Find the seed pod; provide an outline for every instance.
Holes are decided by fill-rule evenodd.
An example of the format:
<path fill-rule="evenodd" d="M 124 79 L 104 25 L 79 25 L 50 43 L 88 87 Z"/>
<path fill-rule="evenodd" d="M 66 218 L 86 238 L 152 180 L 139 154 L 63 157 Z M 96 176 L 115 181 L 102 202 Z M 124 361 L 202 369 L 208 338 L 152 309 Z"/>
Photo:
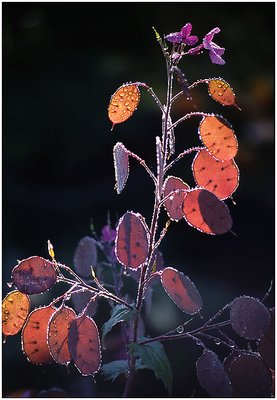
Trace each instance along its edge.
<path fill-rule="evenodd" d="M 204 116 L 199 126 L 199 134 L 200 138 L 209 151 L 216 159 L 221 160 L 230 160 L 236 156 L 238 149 L 238 145 L 236 136 L 230 124 L 222 117 L 214 115 Z"/>
<path fill-rule="evenodd" d="M 240 110 L 240 109 L 235 102 L 235 94 L 233 90 L 229 84 L 224 80 L 221 78 L 215 78 L 207 80 L 209 94 L 214 100 L 218 102 L 224 106 L 234 106 Z"/>
<path fill-rule="evenodd" d="M 20 292 L 32 295 L 41 293 L 47 290 L 53 286 L 56 282 L 57 278 L 57 274 L 54 265 L 54 263 L 41 257 L 34 256 L 21 261 L 18 265 L 13 268 L 12 273 L 12 279 L 15 285 Z"/>
<path fill-rule="evenodd" d="M 18 333 L 21 329 L 25 322 L 28 316 L 30 309 L 30 301 L 29 296 L 18 291 L 9 292 L 2 302 L 2 331 L 5 336 L 14 335 Z"/>
<path fill-rule="evenodd" d="M 109 104 L 108 111 L 108 115 L 113 124 L 112 129 L 115 124 L 121 123 L 125 121 L 132 116 L 138 105 L 140 100 L 140 92 L 136 84 L 125 84 L 120 87 L 112 96 Z"/>

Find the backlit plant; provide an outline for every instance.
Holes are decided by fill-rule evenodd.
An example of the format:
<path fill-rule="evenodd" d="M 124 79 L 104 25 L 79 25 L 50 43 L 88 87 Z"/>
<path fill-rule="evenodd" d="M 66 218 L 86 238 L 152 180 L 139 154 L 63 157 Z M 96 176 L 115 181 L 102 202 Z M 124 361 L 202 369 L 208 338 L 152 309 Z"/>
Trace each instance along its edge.
<path fill-rule="evenodd" d="M 164 104 L 146 83 L 139 82 L 123 84 L 112 96 L 108 107 L 108 115 L 113 127 L 129 119 L 140 103 L 140 90 L 147 90 L 154 100 L 161 114 L 161 134 L 155 138 L 156 158 L 156 170 L 152 170 L 143 159 L 125 147 L 120 141 L 114 146 L 113 153 L 117 194 L 121 194 L 129 177 L 129 159 L 134 158 L 141 164 L 153 182 L 155 195 L 152 218 L 149 222 L 138 212 L 128 211 L 118 221 L 114 230 L 109 220 L 103 229 L 99 238 L 93 228 L 92 235 L 81 239 L 76 249 L 72 268 L 56 260 L 52 243 L 48 242 L 50 260 L 35 256 L 19 261 L 12 271 L 12 282 L 15 287 L 4 299 L 2 305 L 2 327 L 4 336 L 15 335 L 21 330 L 22 348 L 29 361 L 35 364 L 46 364 L 53 361 L 62 365 L 73 363 L 82 375 L 95 375 L 100 372 L 106 379 L 114 380 L 122 373 L 126 378 L 124 397 L 131 396 L 137 370 L 152 369 L 157 379 L 161 379 L 171 396 L 173 379 L 170 364 L 170 353 L 168 357 L 162 343 L 169 340 L 190 340 L 203 349 L 202 354 L 196 363 L 197 376 L 200 384 L 212 397 L 270 397 L 272 390 L 272 375 L 274 368 L 273 335 L 274 321 L 274 310 L 267 308 L 264 304 L 269 292 L 261 300 L 247 296 L 239 297 L 227 304 L 204 323 L 200 312 L 203 306 L 202 298 L 193 282 L 182 272 L 171 266 L 165 266 L 159 247 L 166 234 L 171 223 L 183 220 L 203 234 L 218 235 L 232 232 L 232 219 L 225 200 L 230 199 L 239 185 L 239 168 L 234 160 L 238 150 L 238 142 L 232 126 L 223 116 L 199 111 L 190 112 L 175 121 L 171 120 L 174 101 L 181 97 L 191 103 L 193 90 L 199 85 L 206 85 L 211 98 L 224 106 L 233 106 L 237 108 L 234 92 L 229 84 L 221 77 L 202 79 L 190 84 L 179 65 L 187 57 L 196 56 L 207 50 L 212 63 L 224 65 L 223 55 L 225 50 L 213 42 L 213 36 L 221 31 L 216 27 L 205 35 L 201 44 L 196 46 L 198 38 L 191 34 L 192 26 L 188 22 L 179 32 L 168 34 L 163 40 L 154 28 L 155 34 L 166 62 L 167 78 L 167 89 Z M 168 296 L 183 312 L 191 317 L 181 325 L 157 337 L 146 336 L 143 319 L 149 312 L 153 284 L 161 284 Z M 180 154 L 175 154 L 175 128 L 189 119 L 199 119 L 198 136 L 194 135 L 197 146 L 182 150 Z M 30 312 L 31 305 L 30 296 L 44 292 L 59 283 L 67 284 L 69 289 L 46 306 L 39 307 Z M 191 153 L 195 154 L 192 169 L 195 185 L 191 187 L 179 177 L 170 174 L 173 166 Z M 109 350 L 109 337 L 115 327 L 119 328 L 122 348 L 117 359 L 108 363 L 102 363 L 102 353 Z M 111 315 L 101 328 L 96 325 L 94 317 L 98 311 L 97 307 L 99 298 L 105 298 L 111 306 Z M 209 347 L 215 343 L 221 344 L 228 350 L 228 356 L 223 360 Z M 127 279 L 136 282 L 137 292 L 135 297 L 131 298 L 124 288 Z M 235 340 L 229 332 L 223 330 L 230 326 L 234 332 Z M 191 322 L 197 327 L 189 329 Z"/>

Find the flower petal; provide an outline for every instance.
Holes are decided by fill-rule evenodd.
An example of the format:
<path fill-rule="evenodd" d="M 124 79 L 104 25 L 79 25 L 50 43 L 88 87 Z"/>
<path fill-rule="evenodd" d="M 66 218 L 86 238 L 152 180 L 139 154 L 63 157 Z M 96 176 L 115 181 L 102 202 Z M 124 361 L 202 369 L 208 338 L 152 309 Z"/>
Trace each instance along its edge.
<path fill-rule="evenodd" d="M 216 64 L 220 64 L 221 65 L 225 64 L 225 61 L 221 58 L 219 54 L 217 54 L 212 48 L 209 52 L 210 60 L 211 58 L 212 63 Z"/>
<path fill-rule="evenodd" d="M 212 48 L 217 54 L 221 56 L 222 55 L 224 54 L 225 50 L 226 49 L 219 46 L 213 42 L 210 43 Z"/>
<path fill-rule="evenodd" d="M 190 23 L 186 23 L 184 27 L 180 30 L 182 31 L 180 32 L 183 38 L 187 38 L 190 34 L 192 29 L 192 24 Z"/>
<path fill-rule="evenodd" d="M 197 47 L 193 48 L 192 48 L 185 53 L 186 54 L 193 55 L 197 55 L 201 53 L 204 47 L 204 45 L 202 44 L 198 45 Z"/>
<path fill-rule="evenodd" d="M 165 36 L 165 39 L 170 42 L 175 43 L 181 43 L 182 39 L 182 35 L 181 32 L 176 32 L 174 33 L 170 33 L 169 35 Z"/>
<path fill-rule="evenodd" d="M 213 38 L 215 34 L 219 33 L 221 31 L 220 28 L 216 27 L 206 34 L 204 40 L 206 40 L 208 42 L 212 41 Z"/>
<path fill-rule="evenodd" d="M 198 41 L 198 37 L 193 35 L 188 37 L 187 38 L 185 42 L 187 45 L 191 46 L 195 45 Z"/>

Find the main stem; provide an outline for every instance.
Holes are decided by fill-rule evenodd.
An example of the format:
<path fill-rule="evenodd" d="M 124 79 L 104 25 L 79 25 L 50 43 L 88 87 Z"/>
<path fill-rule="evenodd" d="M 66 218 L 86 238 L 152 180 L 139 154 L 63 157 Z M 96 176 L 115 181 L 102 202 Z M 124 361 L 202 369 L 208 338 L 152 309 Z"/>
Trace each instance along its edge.
<path fill-rule="evenodd" d="M 141 268 L 140 280 L 139 281 L 136 305 L 136 313 L 134 319 L 133 328 L 132 343 L 137 343 L 138 339 L 138 326 L 139 318 L 143 301 L 143 297 L 146 280 L 153 257 L 153 250 L 155 246 L 155 236 L 158 224 L 160 208 L 161 204 L 160 205 L 163 181 L 167 160 L 168 136 L 168 123 L 170 116 L 172 97 L 172 90 L 173 74 L 171 70 L 171 66 L 169 60 L 166 60 L 167 72 L 167 90 L 166 103 L 164 110 L 162 125 L 162 137 L 161 146 L 157 145 L 157 175 L 155 193 L 155 200 L 150 230 L 150 237 L 149 241 L 150 243 L 147 261 Z M 129 397 L 131 391 L 133 386 L 136 367 L 136 360 L 135 356 L 129 353 L 129 372 L 125 388 L 123 397 Z"/>

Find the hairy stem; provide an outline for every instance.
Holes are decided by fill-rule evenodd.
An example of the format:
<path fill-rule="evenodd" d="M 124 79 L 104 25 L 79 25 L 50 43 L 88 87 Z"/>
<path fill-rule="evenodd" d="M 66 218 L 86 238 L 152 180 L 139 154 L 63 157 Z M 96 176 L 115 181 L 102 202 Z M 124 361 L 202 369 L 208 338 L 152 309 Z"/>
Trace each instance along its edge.
<path fill-rule="evenodd" d="M 132 342 L 137 343 L 138 326 L 139 318 L 143 301 L 143 297 L 145 286 L 149 272 L 153 256 L 153 250 L 155 247 L 155 237 L 159 218 L 161 193 L 162 193 L 163 180 L 167 159 L 168 139 L 168 123 L 170 119 L 170 115 L 172 94 L 173 72 L 172 74 L 170 62 L 166 58 L 167 72 L 167 87 L 166 106 L 165 106 L 162 118 L 162 142 L 158 136 L 156 139 L 157 165 L 157 173 L 155 193 L 155 200 L 151 223 L 150 231 L 149 248 L 147 262 L 141 267 L 141 271 L 138 289 L 136 305 L 136 314 L 134 318 L 133 329 L 133 335 Z M 124 393 L 124 397 L 128 397 L 132 389 L 133 385 L 136 368 L 136 360 L 134 355 L 130 354 L 129 357 L 129 372 Z"/>

